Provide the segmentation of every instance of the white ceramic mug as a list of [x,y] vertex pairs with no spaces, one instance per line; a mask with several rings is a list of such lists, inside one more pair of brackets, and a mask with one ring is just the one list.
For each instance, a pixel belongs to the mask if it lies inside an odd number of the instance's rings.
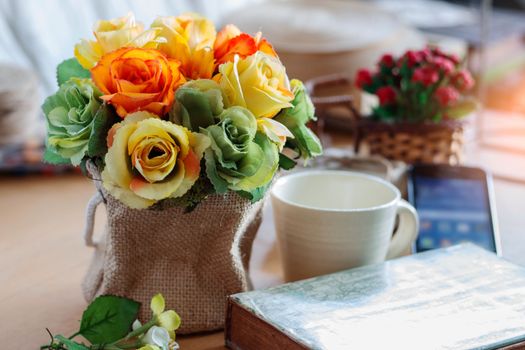
[[[271,194],[275,225],[283,262],[286,281],[293,281],[359,266],[381,262],[388,258],[398,257],[408,250],[417,235],[419,223],[415,209],[401,197],[399,190],[388,182],[376,177],[355,172],[322,170],[315,170],[295,173],[281,178],[274,184]],[[399,215],[399,224],[395,233],[394,229],[396,215]]]

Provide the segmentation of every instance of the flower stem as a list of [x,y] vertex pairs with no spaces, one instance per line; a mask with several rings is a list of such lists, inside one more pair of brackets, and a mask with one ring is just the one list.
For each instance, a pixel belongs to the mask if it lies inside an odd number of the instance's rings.
[[69,337],[68,338],[68,339],[72,339],[77,336],[80,335],[80,332],[77,332],[75,333]]
[[115,343],[104,345],[102,349],[105,350],[118,350],[131,349],[135,349],[141,346],[142,344],[139,339],[136,342],[119,345],[115,345]]
[[138,328],[127,334],[125,337],[118,340],[105,346],[104,345],[104,350],[113,350],[128,349],[132,349],[137,347],[141,345],[140,339],[134,342],[126,344],[125,342],[146,332],[153,326],[157,324],[157,317],[153,316],[151,320]]
[[132,338],[142,334],[146,332],[153,326],[157,324],[157,318],[155,315],[151,320],[135,330],[129,333],[127,336],[120,340],[115,343],[117,344],[123,341],[128,340]]

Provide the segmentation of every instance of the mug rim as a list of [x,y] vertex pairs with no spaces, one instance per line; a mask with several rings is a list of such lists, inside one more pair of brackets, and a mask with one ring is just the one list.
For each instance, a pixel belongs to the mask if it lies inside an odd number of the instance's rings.
[[[379,177],[354,171],[340,170],[328,170],[318,169],[316,170],[306,170],[288,174],[279,178],[273,185],[270,192],[272,198],[276,199],[288,205],[303,209],[326,212],[339,213],[364,212],[380,210],[391,206],[400,201],[401,195],[399,189],[390,182]],[[317,174],[326,174],[343,175],[349,177],[358,177],[373,181],[381,184],[393,191],[395,196],[391,201],[379,205],[361,208],[335,209],[337,208],[325,208],[307,205],[291,201],[282,197],[280,194],[276,193],[276,188],[284,182],[292,178],[303,177]]]

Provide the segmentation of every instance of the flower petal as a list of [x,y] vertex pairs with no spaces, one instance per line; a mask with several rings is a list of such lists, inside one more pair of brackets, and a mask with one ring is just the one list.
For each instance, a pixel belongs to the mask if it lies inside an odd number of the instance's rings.
[[156,202],[153,200],[149,200],[140,197],[130,190],[129,189],[120,187],[113,182],[112,183],[112,178],[108,177],[108,173],[104,170],[101,175],[104,187],[111,195],[125,204],[129,207],[133,209],[144,209],[149,207]]
[[172,198],[177,198],[185,194],[195,183],[199,177],[200,173],[200,161],[203,156],[204,150],[208,148],[211,142],[207,136],[197,133],[192,133],[190,136],[190,144],[193,150],[190,149],[184,161],[184,166],[186,173],[183,179],[174,193],[170,194]]
[[265,117],[274,117],[281,109],[293,106],[290,102],[294,99],[293,93],[289,90],[290,84],[286,75],[284,67],[278,59],[259,51],[254,54],[243,59],[236,55],[233,62],[225,63],[219,66],[220,76],[217,78],[222,89],[224,91],[226,107],[237,106],[241,106],[250,110],[256,118]]
[[170,197],[176,191],[178,191],[185,177],[184,163],[179,159],[173,172],[161,182],[150,183],[138,177],[134,177],[130,183],[130,189],[137,195],[143,198],[158,201]]
[[268,138],[279,146],[279,149],[281,152],[286,142],[287,138],[294,138],[294,136],[287,127],[277,121],[273,119],[267,118],[259,118],[257,121],[258,125],[258,129],[268,136]]
[[169,332],[169,331],[173,331],[179,328],[181,321],[180,317],[176,312],[172,310],[168,310],[168,311],[163,312],[159,315],[158,316],[159,323],[158,324]]
[[141,339],[141,342],[159,347],[163,350],[168,350],[171,339],[169,332],[165,328],[157,326],[152,326]]
[[165,301],[163,296],[161,293],[157,293],[151,300],[150,307],[154,315],[160,315],[165,309]]

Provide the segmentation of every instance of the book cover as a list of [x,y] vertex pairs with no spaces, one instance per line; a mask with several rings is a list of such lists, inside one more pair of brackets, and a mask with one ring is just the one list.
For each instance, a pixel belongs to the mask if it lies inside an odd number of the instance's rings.
[[266,289],[232,295],[229,300],[226,330],[226,345],[237,350],[268,349],[472,349],[525,348],[519,343],[525,340],[525,269],[504,260],[489,252],[470,244],[466,244],[405,257],[380,264],[362,267]]

